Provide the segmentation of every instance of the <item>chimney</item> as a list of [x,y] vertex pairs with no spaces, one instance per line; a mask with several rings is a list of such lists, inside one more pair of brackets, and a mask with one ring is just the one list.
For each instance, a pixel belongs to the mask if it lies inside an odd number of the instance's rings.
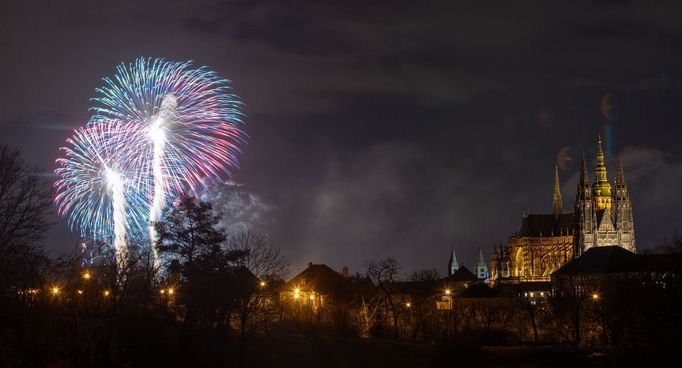
[[312,265],[312,262],[308,262],[308,267],[312,267],[313,263]]
[[342,274],[344,278],[348,279],[349,277],[349,270],[347,266],[344,266],[342,269]]

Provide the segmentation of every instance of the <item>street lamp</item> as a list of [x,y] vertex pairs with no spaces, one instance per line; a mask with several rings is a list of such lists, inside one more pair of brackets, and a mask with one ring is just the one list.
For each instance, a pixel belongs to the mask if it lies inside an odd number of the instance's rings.
[[451,290],[450,289],[446,289],[445,291],[445,295],[450,295],[451,294]]
[[54,295],[56,295],[60,293],[60,291],[59,287],[55,286],[51,288],[51,293]]
[[598,293],[593,293],[592,295],[592,299],[596,301],[597,300],[601,297],[600,296]]
[[406,303],[406,307],[409,308],[411,307],[411,303],[407,302],[409,303]]
[[82,276],[84,278],[82,279],[89,280],[91,277],[91,275],[89,271],[85,271]]
[[266,285],[267,284],[263,281],[260,281],[260,287],[265,287]]
[[174,289],[170,288],[169,289],[168,287],[167,292],[169,295],[173,295],[174,293]]
[[109,290],[105,290],[103,293],[104,297],[108,297],[110,295],[110,291]]

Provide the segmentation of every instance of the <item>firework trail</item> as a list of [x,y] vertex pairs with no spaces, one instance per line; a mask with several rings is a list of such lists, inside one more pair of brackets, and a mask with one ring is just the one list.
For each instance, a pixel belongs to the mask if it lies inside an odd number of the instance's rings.
[[124,190],[124,181],[120,174],[113,169],[106,167],[105,170],[105,174],[111,198],[113,213],[114,245],[117,252],[124,255],[127,253],[127,246],[126,241],[127,227],[125,201]]
[[99,123],[76,130],[71,138],[67,140],[67,147],[63,147],[64,157],[57,160],[57,167],[54,172],[59,178],[55,183],[56,195],[55,200],[60,216],[68,216],[70,228],[78,228],[83,238],[93,240],[113,240],[117,253],[127,254],[127,238],[139,233],[146,226],[148,198],[139,190],[145,186],[138,174],[145,160],[135,159],[130,147],[146,149],[143,132],[137,125],[103,121]]
[[229,82],[207,68],[194,68],[190,62],[174,62],[161,59],[140,59],[127,65],[123,64],[118,67],[113,78],[104,78],[105,86],[96,90],[98,94],[93,100],[97,106],[92,109],[95,114],[88,125],[97,125],[101,121],[124,121],[137,125],[146,132],[147,142],[138,144],[151,146],[150,154],[144,150],[135,153],[145,162],[134,175],[152,177],[152,180],[142,180],[141,192],[145,198],[153,198],[149,204],[148,232],[152,245],[157,237],[153,223],[161,219],[164,207],[171,201],[187,193],[197,195],[210,180],[220,178],[222,174],[231,175],[230,169],[238,167],[237,157],[240,151],[238,145],[244,141],[245,135],[240,129],[241,121],[240,103],[229,87]]
[[157,238],[156,229],[153,224],[159,221],[161,217],[162,211],[166,204],[166,185],[163,167],[164,148],[166,141],[165,125],[172,126],[175,111],[177,107],[177,101],[173,95],[165,95],[162,100],[160,111],[156,119],[153,121],[149,131],[149,136],[153,143],[153,160],[152,160],[154,184],[153,191],[153,200],[150,212],[150,218],[149,237],[152,244],[152,251],[155,259],[159,259],[154,243]]

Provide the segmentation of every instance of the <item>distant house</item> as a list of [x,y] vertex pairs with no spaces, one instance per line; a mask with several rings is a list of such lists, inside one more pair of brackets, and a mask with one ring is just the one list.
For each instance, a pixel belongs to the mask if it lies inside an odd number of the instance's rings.
[[428,306],[439,310],[452,309],[452,298],[457,292],[481,281],[470,271],[466,267],[461,266],[452,274],[442,279],[432,280],[404,281],[394,283],[394,291],[398,300],[403,304],[412,308],[419,306]]
[[443,279],[442,282],[444,285],[450,287],[452,290],[464,288],[473,283],[479,282],[479,278],[477,276],[464,266],[460,266],[455,273]]
[[315,264],[309,263],[308,267],[288,281],[280,287],[280,302],[290,305],[305,305],[316,309],[323,306],[327,303],[334,299],[343,299],[347,298],[350,290],[350,284],[348,274],[348,270],[345,266],[341,274],[324,264]]
[[497,289],[488,286],[484,284],[475,284],[460,291],[455,295],[455,299],[459,302],[463,302],[481,300],[487,299],[496,298],[502,295],[501,291]]
[[539,282],[522,282],[510,284],[504,283],[499,283],[495,285],[495,289],[499,290],[502,295],[510,296],[514,296],[519,298],[528,299],[533,305],[539,302],[543,302],[547,301],[552,292],[552,286],[551,282]]
[[592,247],[579,257],[570,261],[553,273],[551,277],[553,289],[557,292],[571,288],[577,288],[580,293],[597,292],[599,288],[610,282],[633,280],[644,282],[663,288],[679,287],[680,279],[682,275],[682,254],[636,254],[617,246]]

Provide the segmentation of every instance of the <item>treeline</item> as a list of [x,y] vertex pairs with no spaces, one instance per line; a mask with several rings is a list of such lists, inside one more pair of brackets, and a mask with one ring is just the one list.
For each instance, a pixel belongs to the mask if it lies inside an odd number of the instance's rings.
[[431,270],[418,271],[405,278],[400,277],[400,265],[394,258],[366,262],[364,273],[349,277],[349,287],[326,297],[330,299],[322,308],[304,298],[297,300],[280,299],[287,321],[301,330],[319,334],[365,338],[393,339],[436,344],[455,344],[450,347],[457,350],[463,346],[478,349],[488,346],[553,345],[578,351],[614,354],[621,356],[655,356],[657,360],[675,357],[682,338],[677,332],[682,323],[682,282],[676,277],[661,279],[654,275],[639,275],[631,277],[585,277],[571,276],[558,279],[549,291],[529,290],[519,285],[504,285],[491,288],[481,281],[473,281],[459,286]]

